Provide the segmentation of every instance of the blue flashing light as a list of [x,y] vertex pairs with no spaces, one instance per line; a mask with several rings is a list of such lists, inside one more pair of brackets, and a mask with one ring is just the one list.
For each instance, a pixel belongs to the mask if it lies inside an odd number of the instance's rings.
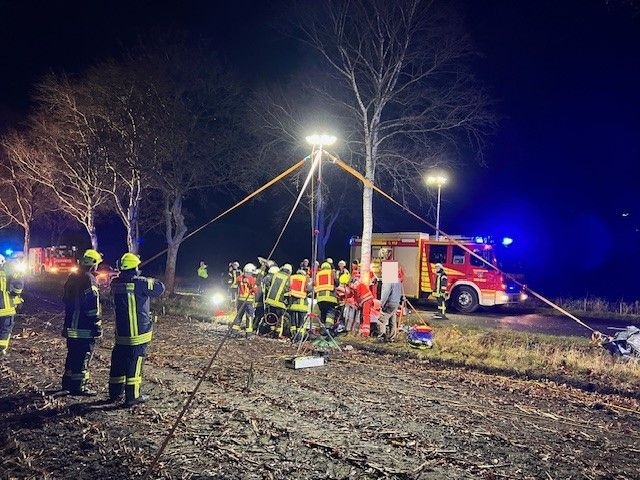
[[511,245],[513,243],[513,239],[509,237],[504,237],[502,241],[502,245],[506,247],[507,246]]
[[474,238],[475,243],[481,244],[485,243],[483,237],[478,236]]
[[11,248],[5,250],[5,255],[9,256],[13,254],[14,252]]

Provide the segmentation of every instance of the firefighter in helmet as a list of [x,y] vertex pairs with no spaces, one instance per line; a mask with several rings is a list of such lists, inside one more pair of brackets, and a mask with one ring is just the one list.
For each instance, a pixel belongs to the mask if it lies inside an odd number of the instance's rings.
[[433,294],[437,301],[437,311],[433,317],[437,319],[446,319],[446,291],[448,284],[448,280],[446,272],[442,264],[438,262],[435,266],[436,276],[435,288]]
[[133,406],[146,401],[146,397],[140,395],[140,389],[142,382],[142,369],[148,346],[152,339],[153,329],[150,307],[150,298],[162,296],[166,288],[163,283],[155,279],[141,276],[139,268],[141,261],[135,253],[125,253],[120,260],[120,274],[111,282],[111,291],[113,296],[116,328],[115,344],[112,352],[109,385],[109,397],[111,401],[117,401],[124,392],[125,400],[125,406]]
[[346,263],[343,259],[338,262],[338,270],[335,271],[336,283],[341,286],[345,286],[349,284],[351,280],[351,275],[349,271],[346,267]]
[[62,379],[62,388],[72,395],[93,396],[97,393],[86,386],[89,376],[89,366],[97,340],[102,337],[101,311],[98,285],[95,276],[95,272],[98,266],[103,260],[102,255],[94,249],[87,249],[81,258],[78,272],[70,274],[64,286],[63,301],[65,305],[65,317],[62,335],[67,339],[67,353],[64,373]]
[[[238,306],[236,316],[232,325],[232,328],[237,334],[244,329],[247,334],[252,334],[254,330],[255,302],[256,293],[258,289],[255,276],[257,271],[255,265],[249,262],[244,266],[243,273],[237,277],[238,291]],[[244,328],[242,324],[246,321]]]
[[318,303],[318,307],[320,311],[320,322],[328,329],[333,328],[335,321],[335,314],[337,303],[338,303],[335,290],[337,286],[334,273],[329,262],[323,262],[320,267],[315,276],[315,284],[316,298]]
[[0,254],[0,356],[5,355],[7,352],[14,323],[14,317],[16,313],[16,307],[22,303],[22,292],[24,284],[22,276],[19,272],[12,272],[7,267],[6,261],[4,256]]
[[238,294],[238,286],[237,281],[238,277],[242,274],[242,270],[240,270],[240,266],[239,262],[235,261],[229,263],[227,284],[229,289],[231,303],[235,308]]
[[270,325],[272,333],[279,337],[283,335],[284,329],[284,314],[287,308],[286,297],[289,287],[289,278],[292,272],[292,266],[289,264],[285,264],[279,269],[274,267],[274,273],[269,272],[272,276],[269,283],[269,288],[265,292],[264,300],[266,308],[269,314],[274,314],[277,320],[275,325]]
[[206,288],[207,281],[208,277],[208,273],[207,266],[204,261],[201,261],[197,270],[198,280],[198,288],[197,286],[198,293],[202,294]]

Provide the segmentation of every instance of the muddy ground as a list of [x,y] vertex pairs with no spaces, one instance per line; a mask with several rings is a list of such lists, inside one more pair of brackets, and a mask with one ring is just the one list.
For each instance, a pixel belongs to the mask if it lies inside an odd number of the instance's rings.
[[[509,478],[514,479],[640,479],[637,460],[640,449],[640,407],[635,400],[584,392],[560,385],[495,376],[467,370],[435,367],[425,362],[352,350],[333,354],[327,367],[296,371],[284,368],[284,359],[295,351],[288,343],[256,337],[252,341],[229,339],[151,478],[288,479],[394,478],[415,479]],[[59,385],[66,345],[59,334],[62,320],[53,299],[30,296],[26,312],[18,317],[10,355],[0,359],[0,478],[141,478],[221,337],[213,324],[161,316],[144,372],[143,392],[152,397],[149,403],[130,411],[104,403],[113,330],[107,315],[105,333],[92,364],[92,384],[100,396],[88,399],[45,394]]]

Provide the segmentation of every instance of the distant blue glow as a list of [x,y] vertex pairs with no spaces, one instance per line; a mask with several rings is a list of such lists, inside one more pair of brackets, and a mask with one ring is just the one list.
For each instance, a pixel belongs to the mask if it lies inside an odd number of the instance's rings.
[[484,239],[485,238],[477,236],[479,237],[475,237],[475,240],[474,238],[475,243],[481,244],[484,243]]
[[502,241],[502,245],[506,247],[507,246],[511,245],[513,243],[513,239],[509,237],[504,237]]
[[6,249],[5,251],[5,255],[9,256],[13,254],[15,252],[11,249]]

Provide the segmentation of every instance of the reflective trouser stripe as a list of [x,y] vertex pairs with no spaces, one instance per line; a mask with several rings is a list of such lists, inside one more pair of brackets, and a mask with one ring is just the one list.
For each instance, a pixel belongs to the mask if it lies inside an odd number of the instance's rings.
[[137,312],[137,308],[135,294],[135,284],[131,283],[127,283],[126,285],[128,305],[129,327],[129,333],[131,337],[135,337],[138,335]]
[[142,376],[141,374],[143,357],[138,356],[136,362],[135,372],[133,377],[126,378],[126,385],[134,387],[134,398],[138,398],[140,395],[140,386],[142,382]]
[[85,339],[94,338],[94,336],[91,330],[68,328],[66,330],[66,337],[68,338]]
[[116,336],[115,341],[116,345],[125,345],[132,346],[139,345],[150,342],[152,339],[153,331],[150,331],[143,334],[129,337],[120,336]]
[[124,384],[126,380],[126,376],[118,376],[114,377],[110,377],[109,382],[109,383],[114,384]]
[[8,348],[11,336],[10,334],[7,339],[0,339],[0,348],[4,349]]
[[67,372],[64,373],[64,377],[69,379],[72,380],[80,381],[88,379],[90,375],[88,371],[84,371],[86,372],[75,374]]

